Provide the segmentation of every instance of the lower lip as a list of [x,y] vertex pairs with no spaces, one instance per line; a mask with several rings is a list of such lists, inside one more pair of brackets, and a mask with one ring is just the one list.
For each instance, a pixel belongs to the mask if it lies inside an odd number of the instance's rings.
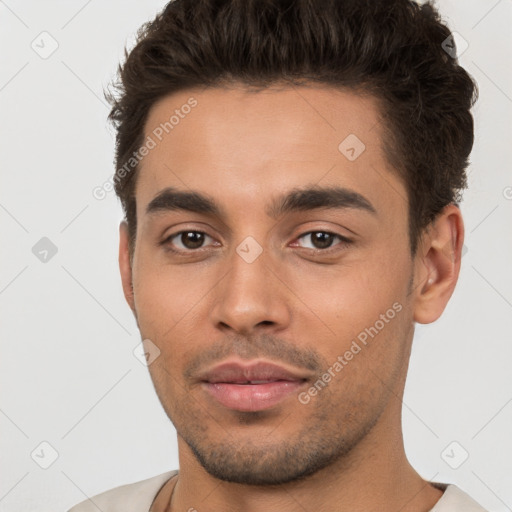
[[285,380],[259,384],[210,383],[203,383],[205,388],[219,403],[228,408],[240,411],[259,411],[271,408],[276,405],[292,393],[297,391],[306,381],[283,381]]

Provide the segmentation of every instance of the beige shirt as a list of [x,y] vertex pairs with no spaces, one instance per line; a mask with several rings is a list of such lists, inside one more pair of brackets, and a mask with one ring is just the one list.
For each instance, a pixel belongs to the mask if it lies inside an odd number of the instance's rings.
[[[142,481],[117,487],[99,494],[74,506],[69,512],[105,512],[151,512],[150,508],[157,494],[167,481],[178,473],[176,469]],[[488,512],[469,496],[455,485],[435,483],[434,485],[444,491],[443,495],[430,512]]]

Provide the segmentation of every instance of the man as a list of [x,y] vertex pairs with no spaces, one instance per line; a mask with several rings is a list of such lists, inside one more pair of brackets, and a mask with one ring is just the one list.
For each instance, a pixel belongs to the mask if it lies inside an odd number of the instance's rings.
[[110,118],[117,128],[115,187],[127,216],[120,226],[119,261],[125,297],[137,320],[156,392],[178,435],[179,469],[102,493],[74,507],[71,512],[102,511],[322,511],[437,512],[485,510],[457,486],[425,481],[406,460],[401,429],[402,400],[415,323],[432,323],[442,314],[458,279],[464,233],[458,203],[473,142],[473,121],[470,111],[476,98],[476,85],[445,46],[454,42],[433,6],[406,0],[175,0],[139,32],[138,42],[123,64]]

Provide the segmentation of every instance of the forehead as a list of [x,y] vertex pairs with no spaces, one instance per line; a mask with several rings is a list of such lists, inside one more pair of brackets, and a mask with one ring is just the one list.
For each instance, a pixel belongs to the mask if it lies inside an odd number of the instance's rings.
[[138,212],[142,212],[154,196],[166,187],[203,191],[242,208],[270,195],[303,185],[338,185],[363,193],[383,189],[384,195],[392,192],[381,176],[394,182],[395,193],[405,194],[396,176],[390,171],[383,152],[381,113],[378,102],[374,97],[328,87],[287,86],[267,88],[256,92],[240,87],[184,90],[162,98],[150,109],[144,128],[144,141],[151,141],[152,148],[140,162],[136,190]]

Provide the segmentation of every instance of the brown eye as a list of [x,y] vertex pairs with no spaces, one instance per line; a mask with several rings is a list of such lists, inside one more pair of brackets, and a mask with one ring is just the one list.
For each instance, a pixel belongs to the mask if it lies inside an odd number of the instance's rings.
[[335,239],[338,239],[343,243],[334,245],[345,245],[351,242],[350,240],[340,235],[325,231],[314,231],[303,234],[298,240],[305,239],[309,238],[311,242],[311,247],[306,247],[303,245],[300,246],[303,247],[308,248],[316,250],[325,250],[331,248]]
[[180,240],[185,247],[189,249],[197,249],[203,244],[204,240],[204,233],[196,232],[183,232],[180,236]]
[[196,231],[181,231],[170,236],[162,243],[165,245],[173,245],[177,249],[171,248],[172,250],[183,251],[191,251],[202,248],[206,238],[212,238],[204,232]]

